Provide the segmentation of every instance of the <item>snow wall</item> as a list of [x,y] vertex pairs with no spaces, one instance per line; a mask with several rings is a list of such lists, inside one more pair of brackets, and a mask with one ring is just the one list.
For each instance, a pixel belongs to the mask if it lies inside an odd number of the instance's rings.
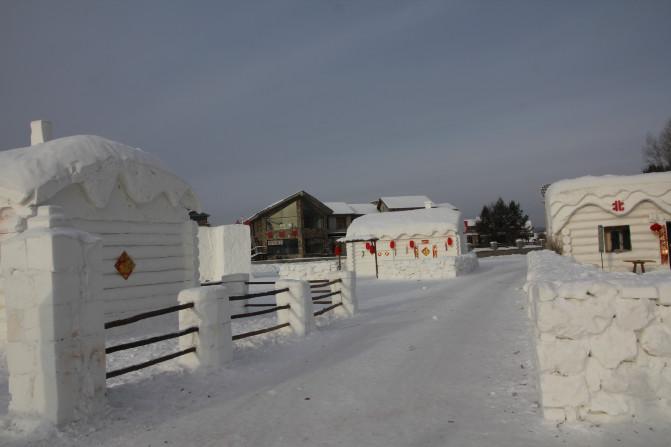
[[667,271],[638,275],[631,273],[606,273],[592,266],[579,265],[572,259],[547,251],[529,253],[526,289],[529,300],[529,314],[533,324],[539,374],[541,397],[545,418],[556,421],[590,420],[598,422],[635,417],[641,420],[661,414],[665,417],[671,417],[671,274]]
[[[306,262],[294,263],[278,264],[278,273],[281,278],[291,279],[306,280],[328,279],[332,273],[338,271],[338,260],[324,260],[322,261]],[[342,263],[344,268],[345,261],[343,258]]]
[[[380,279],[432,279],[451,278],[469,273],[478,266],[478,260],[475,253],[471,252],[463,255],[459,255],[458,241],[451,246],[446,244],[445,238],[435,238],[428,238],[402,239],[394,241],[396,246],[392,249],[388,240],[377,241],[377,254],[378,274]],[[357,276],[375,276],[375,254],[365,249],[366,242],[347,242],[347,269],[355,272]],[[414,240],[415,248],[410,248],[410,240]],[[457,235],[451,235],[455,240],[459,240]]]
[[251,270],[251,242],[249,225],[225,225],[214,227],[198,227],[198,236],[200,281],[220,281],[222,276],[230,274],[243,273],[249,274]]

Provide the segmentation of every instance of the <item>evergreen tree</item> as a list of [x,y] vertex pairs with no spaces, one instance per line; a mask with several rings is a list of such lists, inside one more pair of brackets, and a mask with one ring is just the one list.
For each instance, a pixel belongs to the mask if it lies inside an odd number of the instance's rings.
[[528,216],[524,214],[522,209],[519,203],[514,201],[507,203],[501,197],[495,202],[483,207],[479,221],[475,227],[483,239],[513,245],[516,239],[528,237],[528,231],[526,227]]

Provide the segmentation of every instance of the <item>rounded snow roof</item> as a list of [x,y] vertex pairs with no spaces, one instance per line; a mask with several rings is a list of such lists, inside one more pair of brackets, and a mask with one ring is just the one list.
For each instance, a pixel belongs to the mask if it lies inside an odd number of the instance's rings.
[[415,210],[378,213],[365,215],[354,219],[348,229],[344,241],[379,239],[394,239],[403,237],[426,236],[443,236],[449,233],[460,233],[461,213],[457,210],[450,208],[426,208]]
[[73,184],[79,184],[93,204],[100,209],[106,205],[118,179],[132,200],[137,203],[149,202],[164,193],[174,207],[180,205],[190,209],[199,209],[199,204],[189,185],[171,173],[154,155],[98,136],[78,135],[53,140],[37,145],[0,152],[0,205],[42,205],[64,188]]
[[562,229],[577,210],[588,205],[594,205],[616,216],[612,208],[614,200],[622,200],[625,206],[623,211],[616,215],[626,215],[636,207],[640,202],[647,201],[652,202],[665,211],[671,213],[671,172],[664,172],[623,176],[608,175],[604,176],[587,176],[574,179],[561,180],[550,185],[546,192],[545,197],[548,231],[555,235]]

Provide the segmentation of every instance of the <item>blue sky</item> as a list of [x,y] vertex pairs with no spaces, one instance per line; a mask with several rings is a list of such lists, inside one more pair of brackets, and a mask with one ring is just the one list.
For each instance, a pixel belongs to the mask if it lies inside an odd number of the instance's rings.
[[84,133],[104,136],[155,153],[192,185],[215,223],[229,223],[302,188],[325,201],[365,202],[383,195],[422,194],[458,205],[469,217],[499,196],[520,201],[535,222],[542,225],[543,211],[538,191],[542,184],[577,175],[638,173],[642,166],[641,146],[647,132],[657,133],[671,114],[671,1],[508,1],[255,1],[251,2],[91,1],[41,2],[4,0],[0,9],[0,150],[28,145],[30,119],[52,119],[56,137]]

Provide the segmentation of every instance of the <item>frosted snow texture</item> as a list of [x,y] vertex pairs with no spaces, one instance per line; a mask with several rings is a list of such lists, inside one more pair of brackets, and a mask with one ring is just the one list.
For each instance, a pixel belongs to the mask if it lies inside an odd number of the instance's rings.
[[406,211],[392,212],[365,215],[353,220],[347,231],[345,240],[350,241],[362,239],[384,238],[393,239],[399,238],[403,235],[410,236],[420,235],[428,237],[445,235],[450,232],[459,233],[461,222],[461,212],[448,208],[431,208]]
[[0,152],[0,205],[41,205],[70,184],[80,184],[92,203],[99,208],[104,208],[119,179],[131,199],[138,204],[153,201],[159,194],[165,194],[173,206],[182,205],[187,208],[198,210],[199,204],[189,186],[178,177],[167,170],[157,158],[146,152],[98,136],[79,135],[54,140],[33,146]]

